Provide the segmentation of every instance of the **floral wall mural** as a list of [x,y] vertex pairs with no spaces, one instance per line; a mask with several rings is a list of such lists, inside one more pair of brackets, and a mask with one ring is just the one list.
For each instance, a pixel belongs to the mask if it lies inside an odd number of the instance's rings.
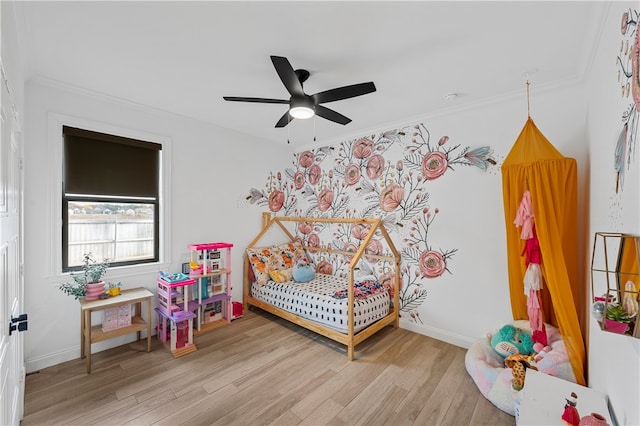
[[636,147],[640,98],[640,34],[637,29],[640,11],[629,9],[622,14],[621,26],[622,39],[616,63],[618,69],[617,73],[623,99],[630,99],[628,105],[622,114],[622,129],[619,134],[614,155],[614,167],[616,175],[616,193],[623,190],[625,173],[631,166]]
[[[490,146],[469,147],[452,140],[446,135],[434,139],[425,124],[417,124],[294,154],[291,168],[271,173],[262,189],[252,188],[247,198],[253,204],[266,207],[276,215],[307,217],[380,217],[402,255],[400,306],[401,315],[421,323],[418,308],[427,298],[426,283],[454,270],[453,259],[458,252],[456,247],[447,247],[447,241],[434,241],[430,234],[443,214],[438,207],[438,202],[430,198],[430,189],[434,185],[447,185],[447,175],[467,166],[487,171],[496,165]],[[296,228],[297,237],[307,246],[329,245],[339,251],[355,252],[368,232],[360,225],[328,229],[325,225],[301,223]],[[320,272],[344,274],[350,258],[337,254],[312,260]],[[389,266],[381,262],[371,262],[370,268],[363,272],[383,282],[388,279]],[[380,239],[373,238],[364,251],[369,254],[380,254],[383,249]]]

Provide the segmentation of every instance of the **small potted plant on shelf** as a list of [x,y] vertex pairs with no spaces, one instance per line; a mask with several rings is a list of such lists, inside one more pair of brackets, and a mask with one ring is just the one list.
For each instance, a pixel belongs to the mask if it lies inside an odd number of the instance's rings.
[[72,272],[70,275],[73,281],[63,283],[58,288],[68,295],[73,296],[77,299],[84,296],[86,300],[97,300],[104,291],[104,282],[102,278],[106,273],[109,266],[106,258],[101,261],[95,260],[91,253],[84,254],[82,269],[81,273],[76,273]]
[[605,328],[610,331],[621,334],[623,334],[627,331],[629,323],[631,322],[633,318],[621,305],[615,304],[608,304],[605,316]]

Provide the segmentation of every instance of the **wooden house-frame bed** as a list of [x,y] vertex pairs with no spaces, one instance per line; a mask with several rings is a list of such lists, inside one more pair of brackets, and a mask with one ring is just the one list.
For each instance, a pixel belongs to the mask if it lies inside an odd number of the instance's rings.
[[[364,341],[388,325],[398,328],[399,320],[400,255],[381,220],[377,218],[327,218],[305,217],[271,217],[270,213],[264,213],[262,219],[262,229],[247,247],[244,257],[244,288],[243,292],[244,308],[254,306],[335,341],[347,346],[347,356],[350,361],[354,359],[355,346]],[[342,332],[324,324],[291,312],[252,296],[253,274],[248,252],[256,247],[266,234],[275,229],[283,232],[287,243],[295,242],[296,238],[289,228],[301,223],[312,224],[342,224],[348,226],[362,225],[368,232],[355,252],[336,250],[329,245],[323,244],[317,247],[303,246],[304,251],[329,255],[341,255],[351,258],[344,281],[347,293],[346,330]],[[392,296],[388,302],[388,312],[381,314],[382,316],[358,331],[355,329],[354,308],[356,304],[355,285],[356,281],[354,275],[359,263],[363,258],[386,262],[394,270],[385,275],[393,278],[386,284],[389,290],[386,296]],[[364,251],[374,236],[383,237],[379,240],[385,243],[388,250],[382,254],[371,254]]]

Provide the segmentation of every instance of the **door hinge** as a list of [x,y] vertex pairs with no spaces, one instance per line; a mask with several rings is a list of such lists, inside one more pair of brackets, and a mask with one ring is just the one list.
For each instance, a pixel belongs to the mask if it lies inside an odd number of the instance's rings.
[[19,332],[26,331],[28,328],[28,316],[25,312],[17,317],[12,317],[9,326],[9,336],[16,330]]

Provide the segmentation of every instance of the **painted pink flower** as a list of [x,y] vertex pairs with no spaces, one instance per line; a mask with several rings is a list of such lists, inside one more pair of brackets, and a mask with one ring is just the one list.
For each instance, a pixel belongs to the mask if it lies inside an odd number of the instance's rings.
[[357,140],[353,146],[352,151],[355,158],[362,159],[369,157],[373,152],[373,143],[370,139],[366,138],[362,138]]
[[368,234],[372,225],[365,223],[356,223],[358,224],[353,224],[351,228],[351,235],[355,238],[359,240],[363,240]]
[[[381,256],[383,248],[382,243],[378,240],[372,239],[368,244],[365,249],[365,254]],[[372,263],[376,263],[380,260],[379,259],[373,258],[368,258],[367,260]]]
[[318,263],[318,264],[316,268],[316,272],[319,273],[328,275],[332,275],[333,273],[333,267],[328,261],[324,260],[323,260]]
[[446,268],[446,263],[444,258],[442,254],[436,251],[429,250],[422,253],[420,257],[420,269],[424,277],[429,278],[435,278],[441,276],[445,272]]
[[308,222],[301,222],[298,228],[299,232],[303,234],[309,234],[312,232],[313,228],[313,227],[312,223]]
[[295,173],[293,178],[294,184],[296,190],[300,190],[304,185],[305,181],[305,177],[303,173],[299,171]]
[[380,276],[378,280],[382,286],[388,289],[390,297],[391,298],[393,299],[395,293],[394,292],[394,288],[395,274],[390,272],[384,274]]
[[380,177],[384,171],[385,161],[383,156],[377,154],[368,159],[367,163],[366,172],[369,179],[374,180]]
[[[346,244],[344,248],[344,251],[355,253],[356,252],[358,248],[355,244],[356,243],[349,242],[351,243]],[[344,255],[345,260],[348,262],[350,262],[353,258],[353,256],[351,255]]]
[[449,137],[445,135],[446,136],[442,136],[439,141],[438,144],[440,146],[444,145],[449,139]]
[[622,35],[625,35],[627,31],[629,22],[629,16],[627,12],[624,12],[622,16],[621,27],[621,31]]
[[[320,239],[318,235],[314,233],[310,233],[307,239],[307,245],[310,247],[319,247],[320,245]],[[310,249],[309,251],[315,254],[316,250],[314,250]]]
[[285,198],[284,193],[279,190],[274,190],[269,194],[268,205],[270,210],[274,212],[280,211],[283,206]]
[[300,154],[299,163],[301,167],[307,168],[313,164],[314,156],[312,152],[310,151],[305,151]]
[[379,203],[380,207],[383,211],[390,212],[394,210],[399,206],[403,199],[404,195],[404,188],[395,183],[389,185],[383,189],[380,195],[380,199]]
[[309,182],[311,185],[315,185],[319,182],[322,172],[320,166],[316,164],[313,164],[309,169],[308,176]]
[[422,169],[423,175],[426,180],[433,180],[443,175],[448,167],[448,161],[445,153],[440,152],[436,151],[435,152],[431,152],[425,155],[422,162]]
[[334,194],[332,190],[328,189],[323,189],[318,196],[318,209],[321,211],[325,211],[329,209],[332,203],[334,198]]
[[350,186],[355,184],[360,180],[361,174],[360,169],[357,165],[353,164],[351,164],[346,168],[345,173],[345,182]]

